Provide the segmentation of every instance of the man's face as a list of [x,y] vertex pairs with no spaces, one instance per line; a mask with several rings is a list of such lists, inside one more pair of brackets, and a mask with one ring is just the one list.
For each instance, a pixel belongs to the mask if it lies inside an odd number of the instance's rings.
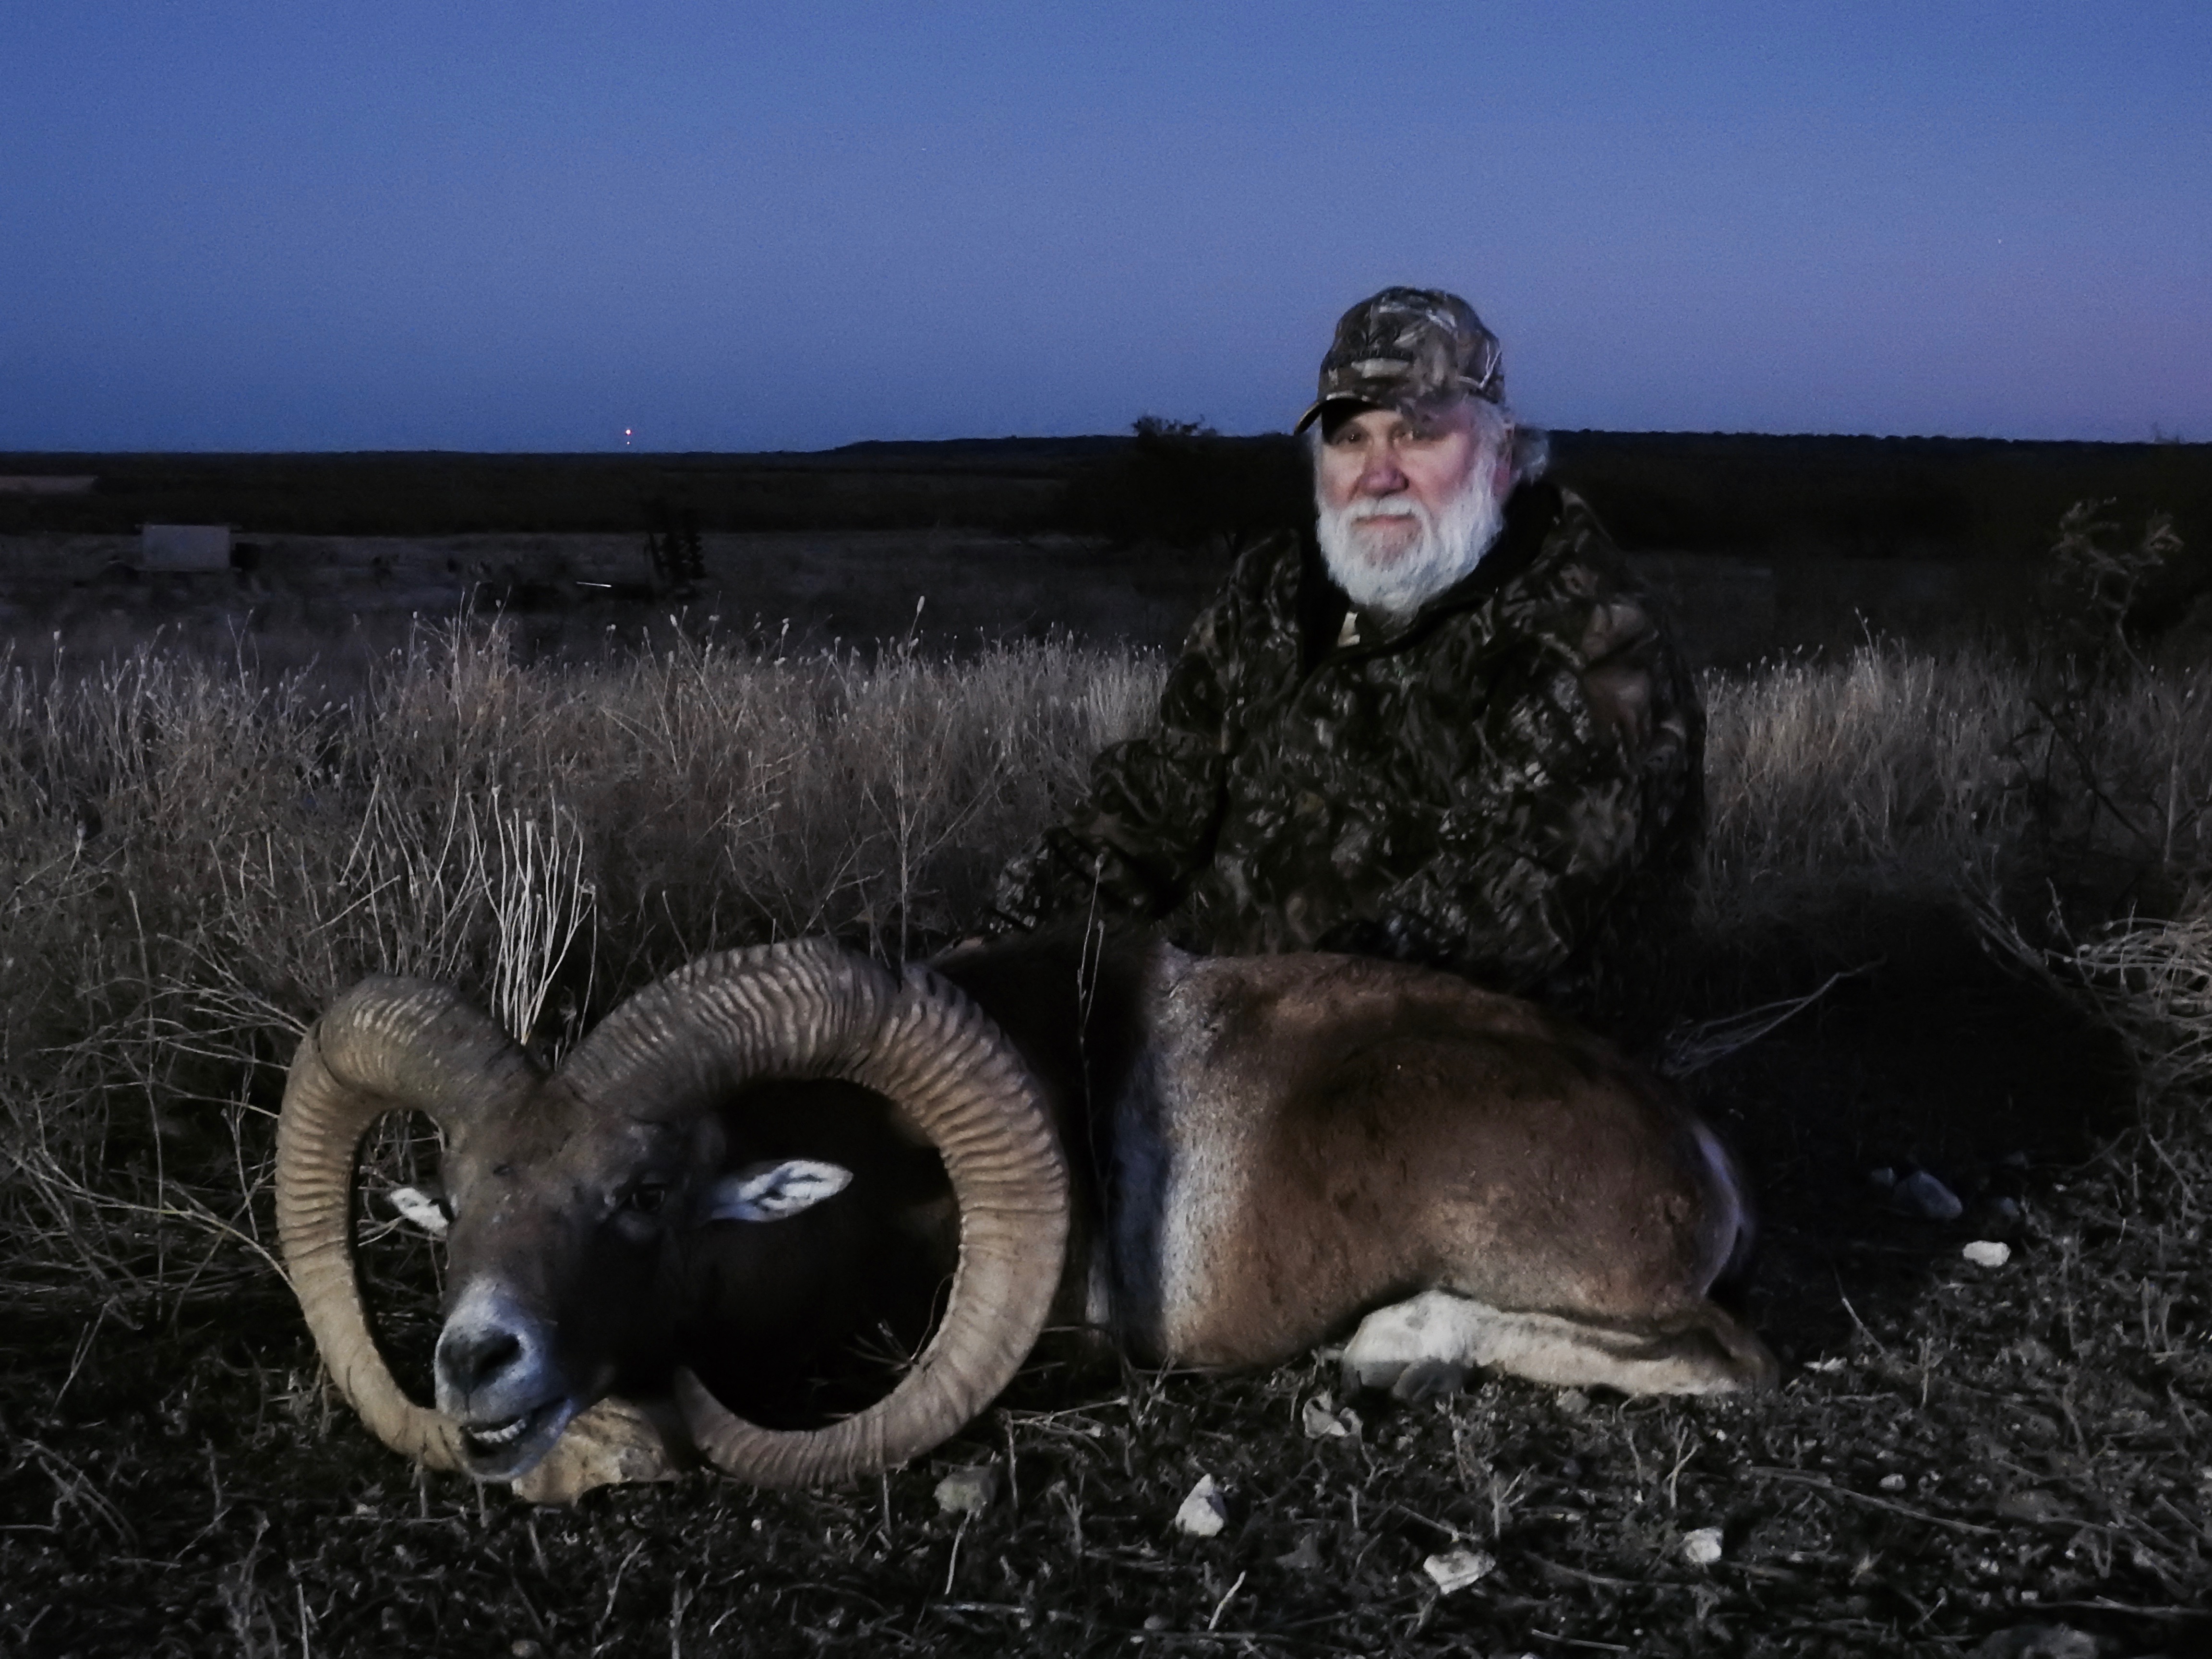
[[1393,410],[1370,409],[1344,418],[1326,431],[1316,470],[1316,493],[1323,513],[1338,514],[1358,554],[1378,571],[1402,561],[1421,539],[1425,523],[1438,523],[1469,487],[1486,489],[1501,502],[1510,483],[1510,465],[1499,446],[1487,445],[1475,422],[1470,398],[1462,398],[1406,415]]

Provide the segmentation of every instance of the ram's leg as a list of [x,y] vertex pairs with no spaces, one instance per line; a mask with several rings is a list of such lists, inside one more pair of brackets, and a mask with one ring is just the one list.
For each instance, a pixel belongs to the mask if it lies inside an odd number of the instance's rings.
[[1555,1315],[1503,1310],[1448,1291],[1431,1291],[1369,1315],[1346,1348],[1343,1366],[1346,1387],[1386,1389],[1400,1399],[1418,1399],[1457,1388],[1473,1368],[1492,1368],[1555,1386],[1604,1386],[1631,1395],[1721,1393],[1771,1384],[1778,1369],[1761,1342],[1724,1310],[1709,1303],[1680,1322],[1658,1329],[1629,1330],[1585,1323]]

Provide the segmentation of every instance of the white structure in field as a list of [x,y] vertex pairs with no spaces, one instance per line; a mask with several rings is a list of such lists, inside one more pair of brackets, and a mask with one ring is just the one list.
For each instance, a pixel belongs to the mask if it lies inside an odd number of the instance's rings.
[[232,532],[228,526],[166,525],[149,524],[143,526],[140,568],[148,572],[202,572],[226,570],[231,567]]
[[94,475],[0,475],[0,495],[64,495],[88,493],[98,481]]

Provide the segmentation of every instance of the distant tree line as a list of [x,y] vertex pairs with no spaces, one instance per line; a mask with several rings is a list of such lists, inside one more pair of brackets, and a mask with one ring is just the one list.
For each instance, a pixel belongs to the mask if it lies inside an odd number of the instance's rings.
[[[131,532],[143,522],[228,522],[252,533],[427,535],[493,532],[651,533],[666,556],[668,538],[720,532],[963,528],[1022,534],[1069,533],[1189,547],[1303,523],[1311,492],[1304,444],[1285,434],[1224,437],[1201,422],[1147,416],[1126,437],[865,444],[820,453],[732,455],[474,455],[437,453],[325,455],[0,455],[0,474],[96,473],[98,484],[82,495],[0,495],[0,534]],[[2066,509],[2079,500],[2110,501],[2123,518],[2164,511],[2190,564],[2212,550],[2212,446],[1562,431],[1553,434],[1553,475],[1588,497],[1625,547],[1769,556],[1808,553],[1866,558],[2040,557]]]

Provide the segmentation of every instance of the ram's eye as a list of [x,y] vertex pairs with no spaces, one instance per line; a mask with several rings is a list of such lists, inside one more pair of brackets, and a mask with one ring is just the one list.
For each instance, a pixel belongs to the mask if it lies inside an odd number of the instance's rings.
[[668,1184],[662,1182],[644,1182],[632,1188],[625,1199],[625,1207],[633,1212],[648,1216],[659,1214],[664,1207],[668,1192]]

